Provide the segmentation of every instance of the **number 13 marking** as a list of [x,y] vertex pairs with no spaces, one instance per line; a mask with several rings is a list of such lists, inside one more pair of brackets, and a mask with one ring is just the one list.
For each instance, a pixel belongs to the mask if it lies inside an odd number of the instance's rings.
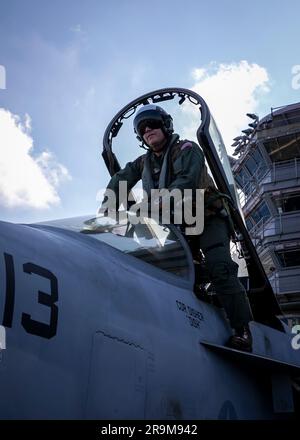
[[[57,279],[53,273],[45,268],[32,263],[23,264],[23,271],[28,274],[32,275],[33,274],[46,278],[50,281],[50,294],[38,290],[38,303],[46,306],[50,308],[50,322],[46,324],[32,319],[31,315],[27,313],[22,313],[21,323],[26,332],[38,336],[49,339],[55,336],[57,331],[58,317],[58,306],[55,304],[58,300],[58,284]],[[5,260],[6,278],[6,296],[4,309],[3,322],[3,327],[12,327],[14,309],[15,299],[15,276],[13,256],[5,253],[4,256]]]

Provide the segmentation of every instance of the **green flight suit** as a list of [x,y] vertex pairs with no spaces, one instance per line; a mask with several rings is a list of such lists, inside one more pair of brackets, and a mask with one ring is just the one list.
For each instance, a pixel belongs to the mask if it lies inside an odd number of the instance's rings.
[[226,312],[232,328],[238,329],[248,324],[253,318],[246,292],[237,275],[238,271],[238,264],[232,260],[230,252],[230,233],[228,219],[215,215],[205,220],[203,233],[199,237],[199,246],[205,257],[205,264],[208,271],[209,277],[213,285],[219,300]]
[[[206,266],[211,280],[221,304],[225,310],[232,327],[237,329],[246,325],[253,319],[248,299],[244,288],[237,276],[238,265],[231,259],[230,250],[230,236],[228,220],[217,215],[205,217],[204,230],[202,234],[192,240],[196,239],[205,257]],[[204,171],[204,154],[196,143],[189,141],[180,141],[178,135],[172,135],[167,174],[165,181],[165,187],[170,190],[177,188],[181,190],[188,189],[198,189],[201,176]],[[144,169],[147,158],[152,177],[151,188],[158,188],[161,171],[163,167],[164,155],[158,157],[153,152],[149,152],[128,163],[125,167],[113,176],[110,181],[108,187],[118,193],[119,181],[127,181],[128,191],[142,178],[145,191],[149,192],[149,184],[147,189],[144,181]],[[117,200],[117,205],[121,204],[123,200]]]

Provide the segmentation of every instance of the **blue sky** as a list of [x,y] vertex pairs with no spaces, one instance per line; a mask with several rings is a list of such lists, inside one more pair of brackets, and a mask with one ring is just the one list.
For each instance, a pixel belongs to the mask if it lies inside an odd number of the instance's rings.
[[[146,92],[160,88],[174,86],[190,88],[203,95],[212,110],[227,145],[249,122],[245,116],[246,111],[257,112],[261,118],[273,107],[300,101],[300,81],[293,81],[292,69],[300,65],[298,43],[300,39],[299,21],[300,5],[298,1],[252,1],[247,3],[234,0],[230,1],[172,0],[146,2],[133,0],[92,1],[0,0],[0,220],[27,222],[95,213],[99,204],[96,199],[97,192],[107,184],[109,177],[100,155],[103,134],[106,126],[117,111],[129,101]],[[128,149],[130,159],[140,154],[133,136],[124,138],[124,148]],[[192,125],[186,129],[186,134],[191,133]]]

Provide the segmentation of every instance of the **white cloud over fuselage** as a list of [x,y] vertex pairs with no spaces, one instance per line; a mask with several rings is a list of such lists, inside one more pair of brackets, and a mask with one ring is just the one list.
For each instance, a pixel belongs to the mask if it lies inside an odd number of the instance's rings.
[[61,202],[58,194],[57,189],[61,182],[71,178],[67,168],[57,162],[53,154],[49,150],[44,151],[37,157],[33,157],[33,140],[31,136],[31,121],[28,115],[25,116],[25,120],[22,122],[19,116],[14,115],[7,110],[0,108],[0,206],[12,208],[19,208],[46,209]]

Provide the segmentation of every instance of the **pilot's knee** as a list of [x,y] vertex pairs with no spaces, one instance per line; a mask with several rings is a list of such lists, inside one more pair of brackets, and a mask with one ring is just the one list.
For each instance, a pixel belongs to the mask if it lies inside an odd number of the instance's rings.
[[[210,272],[211,280],[215,287],[219,287],[223,288],[225,293],[227,286],[229,290],[231,292],[237,290],[235,285],[235,280],[238,282],[237,276],[238,266],[235,262],[231,261],[229,262],[218,262],[212,265]],[[237,289],[240,290],[240,287]]]
[[227,281],[229,279],[230,275],[230,268],[228,263],[220,262],[213,265],[210,271],[210,275],[213,283],[223,283]]

